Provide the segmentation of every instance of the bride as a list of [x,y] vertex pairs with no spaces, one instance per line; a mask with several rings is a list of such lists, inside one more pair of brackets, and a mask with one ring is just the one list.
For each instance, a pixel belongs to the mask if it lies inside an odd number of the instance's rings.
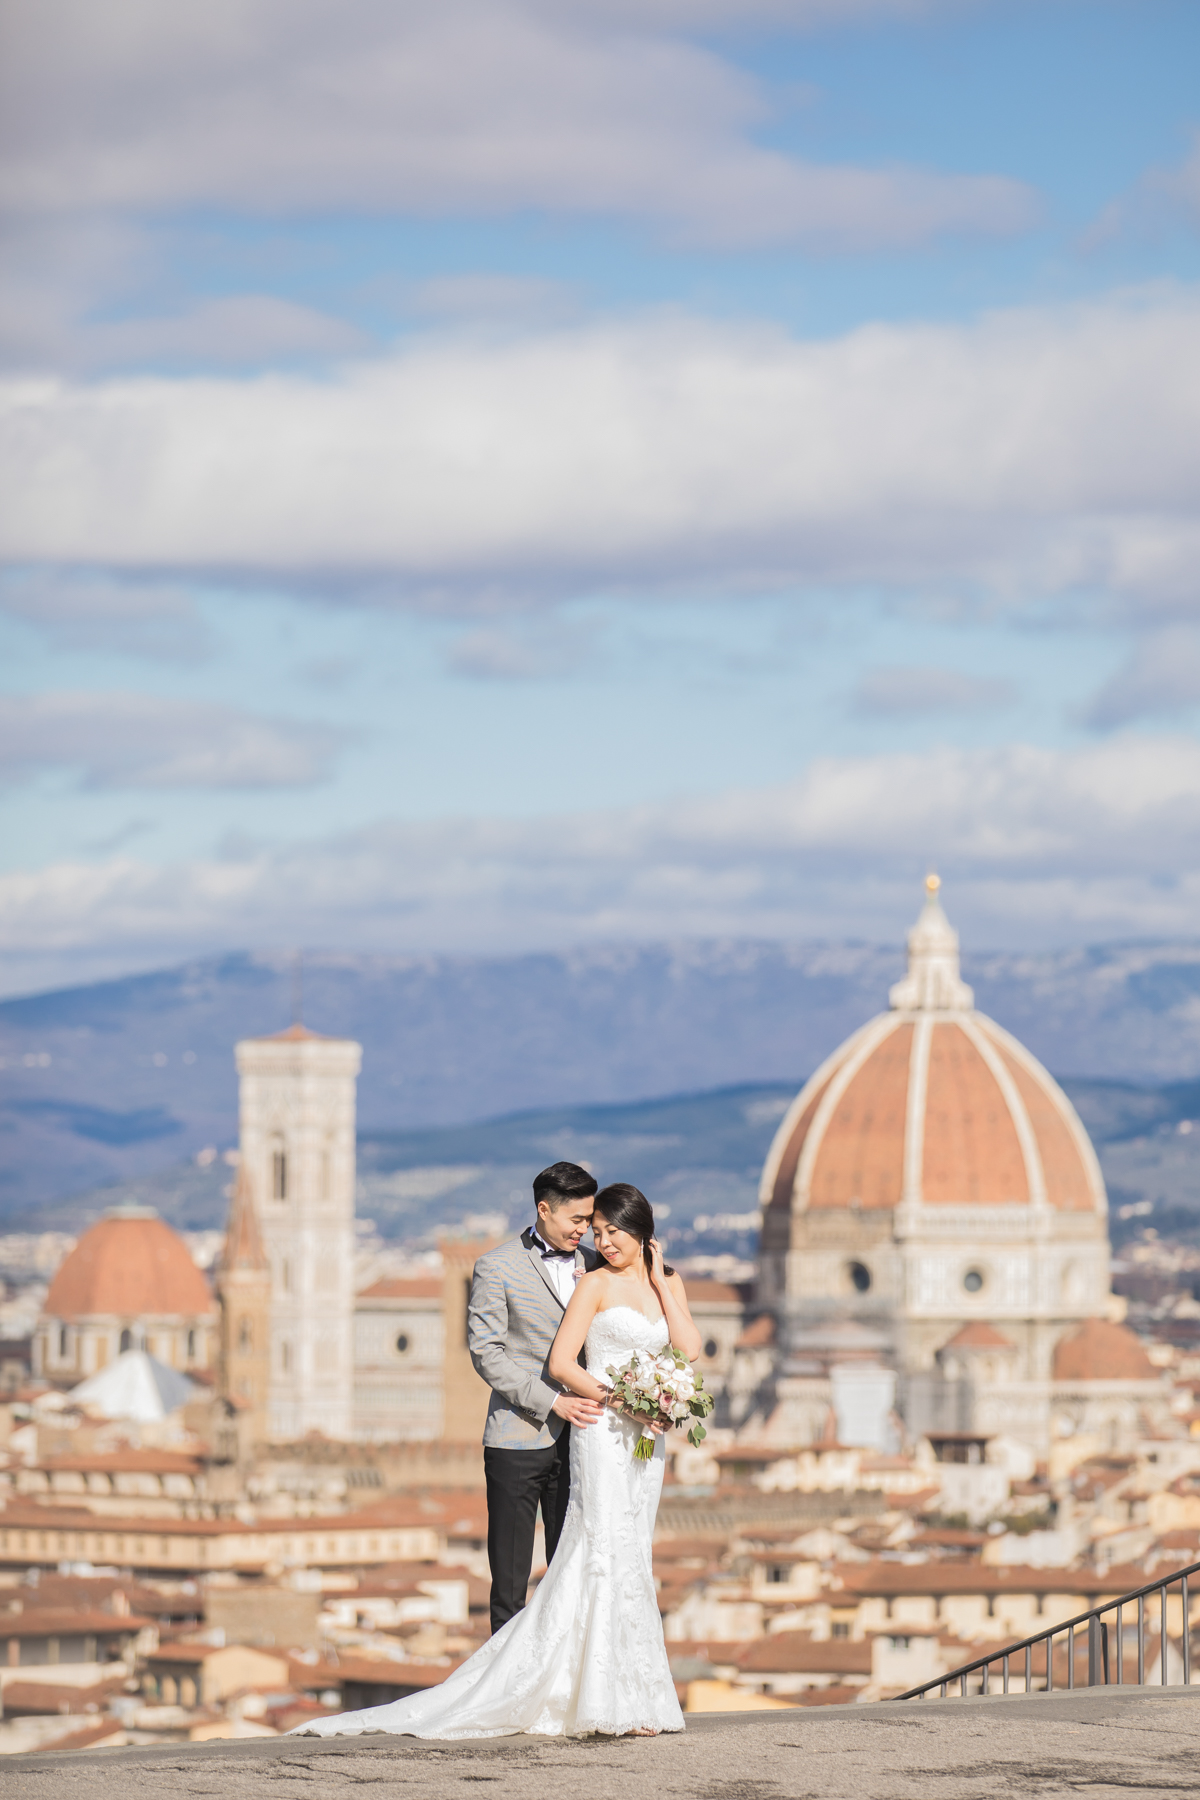
[[[632,1452],[642,1426],[609,1406],[597,1424],[571,1432],[571,1495],[557,1550],[530,1603],[438,1687],[387,1704],[308,1723],[296,1732],[326,1736],[379,1731],[425,1738],[470,1738],[527,1733],[543,1735],[651,1735],[685,1729],[666,1654],[652,1571],[652,1535],[664,1475],[665,1447],[659,1440],[650,1459],[637,1461]],[[596,1195],[593,1238],[604,1265],[580,1277],[551,1349],[548,1372],[560,1387],[606,1404],[611,1396],[602,1376],[609,1365],[619,1369],[638,1349],[658,1353],[670,1343],[694,1361],[702,1342],[689,1312],[682,1278],[664,1264],[649,1203],[636,1187],[615,1183]]]

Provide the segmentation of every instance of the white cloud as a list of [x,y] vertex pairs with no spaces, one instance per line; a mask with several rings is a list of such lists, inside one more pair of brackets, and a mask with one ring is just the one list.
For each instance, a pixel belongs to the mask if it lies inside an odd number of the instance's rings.
[[193,299],[180,294],[171,276],[170,236],[124,220],[70,217],[9,222],[4,233],[5,280],[0,289],[0,365],[6,368],[90,372],[117,367],[231,367],[347,355],[367,348],[368,340],[353,326],[316,309],[262,292]]
[[452,672],[481,680],[538,680],[571,672],[581,666],[594,651],[596,631],[589,623],[540,620],[536,631],[510,623],[496,627],[483,627],[466,633],[451,645],[446,660]]
[[190,788],[240,789],[308,786],[323,778],[341,735],[327,727],[264,719],[224,706],[130,693],[59,693],[34,696],[0,695],[0,778],[12,782],[52,767],[78,771],[85,786],[92,788],[155,789]]
[[1008,704],[1016,697],[1012,683],[1004,680],[975,677],[956,670],[929,666],[895,666],[870,670],[860,681],[853,700],[855,710],[866,715],[900,717],[942,713],[991,711]]
[[34,627],[57,648],[74,650],[100,647],[163,662],[196,662],[209,650],[209,635],[190,596],[175,584],[158,581],[132,581],[34,568],[0,572],[0,612]]
[[210,0],[202,7],[163,6],[156,0],[42,0],[11,12],[0,113],[8,121],[0,202],[21,213],[221,206],[242,210],[493,213],[535,208],[656,220],[687,239],[765,244],[800,238],[841,248],[918,243],[943,232],[1008,232],[1025,228],[1035,211],[1029,189],[1001,176],[811,165],[756,144],[753,133],[771,115],[767,90],[736,66],[681,35],[700,26],[772,18],[786,25],[913,7],[708,7],[704,19],[674,6],[647,9],[539,4],[537,0],[342,0]]
[[1192,933],[1200,896],[1200,745],[1189,739],[1133,736],[1066,753],[1029,747],[823,760],[786,786],[628,809],[530,820],[451,820],[423,825],[393,822],[319,841],[155,869],[129,856],[0,876],[0,935],[10,955],[69,961],[75,955],[139,963],[221,946],[305,942],[384,950],[511,949],[575,941],[741,934],[793,937],[891,936],[932,860],[949,880],[954,916],[976,945],[1094,940],[1102,935]]
[[1162,607],[1194,607],[1200,540],[1200,295],[1185,289],[1076,307],[999,313],[970,326],[869,326],[832,341],[797,341],[772,328],[713,324],[667,314],[496,340],[437,334],[324,379],[275,374],[246,379],[12,380],[0,389],[0,477],[7,500],[0,550],[10,558],[140,569],[286,571],[333,583],[357,579],[432,603],[468,589],[492,598],[653,581],[875,583],[1012,597],[1098,588]]
[[1146,170],[1132,187],[1105,208],[1087,235],[1086,245],[1094,247],[1116,237],[1156,237],[1181,224],[1193,227],[1200,226],[1200,129],[1192,131],[1192,139],[1188,152],[1177,163],[1153,166]]
[[1086,710],[1085,723],[1102,729],[1126,725],[1138,719],[1159,717],[1195,707],[1200,701],[1200,638],[1194,625],[1178,624],[1147,632],[1134,645],[1125,662],[1105,684]]

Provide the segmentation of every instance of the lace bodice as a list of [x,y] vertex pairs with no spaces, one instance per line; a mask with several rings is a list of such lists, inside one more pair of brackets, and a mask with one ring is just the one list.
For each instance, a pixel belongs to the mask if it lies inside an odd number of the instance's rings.
[[605,1380],[607,1367],[621,1368],[638,1349],[655,1354],[666,1348],[669,1341],[669,1332],[664,1316],[653,1322],[637,1309],[619,1305],[597,1312],[585,1339],[585,1349],[588,1371],[601,1380]]

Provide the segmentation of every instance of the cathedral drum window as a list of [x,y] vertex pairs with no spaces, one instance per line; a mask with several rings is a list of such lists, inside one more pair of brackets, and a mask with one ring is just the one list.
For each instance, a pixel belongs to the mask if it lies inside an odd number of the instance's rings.
[[847,1265],[846,1273],[851,1286],[857,1293],[866,1293],[872,1288],[872,1273],[862,1261],[854,1260]]
[[400,1333],[395,1340],[395,1348],[397,1353],[402,1356],[406,1355],[410,1348],[410,1337],[405,1333]]
[[986,1278],[983,1270],[973,1266],[965,1271],[962,1277],[962,1287],[969,1294],[973,1295],[982,1292],[986,1284]]

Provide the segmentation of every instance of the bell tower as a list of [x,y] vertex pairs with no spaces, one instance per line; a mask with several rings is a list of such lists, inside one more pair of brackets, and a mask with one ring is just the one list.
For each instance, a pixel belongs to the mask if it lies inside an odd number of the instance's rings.
[[235,1049],[239,1076],[241,1172],[258,1204],[258,1221],[270,1276],[270,1360],[267,1401],[267,1433],[273,1442],[292,1441],[314,1430],[336,1439],[352,1435],[356,1079],[361,1066],[361,1046],[353,1041],[323,1037],[298,1023],[273,1036],[241,1041]]

